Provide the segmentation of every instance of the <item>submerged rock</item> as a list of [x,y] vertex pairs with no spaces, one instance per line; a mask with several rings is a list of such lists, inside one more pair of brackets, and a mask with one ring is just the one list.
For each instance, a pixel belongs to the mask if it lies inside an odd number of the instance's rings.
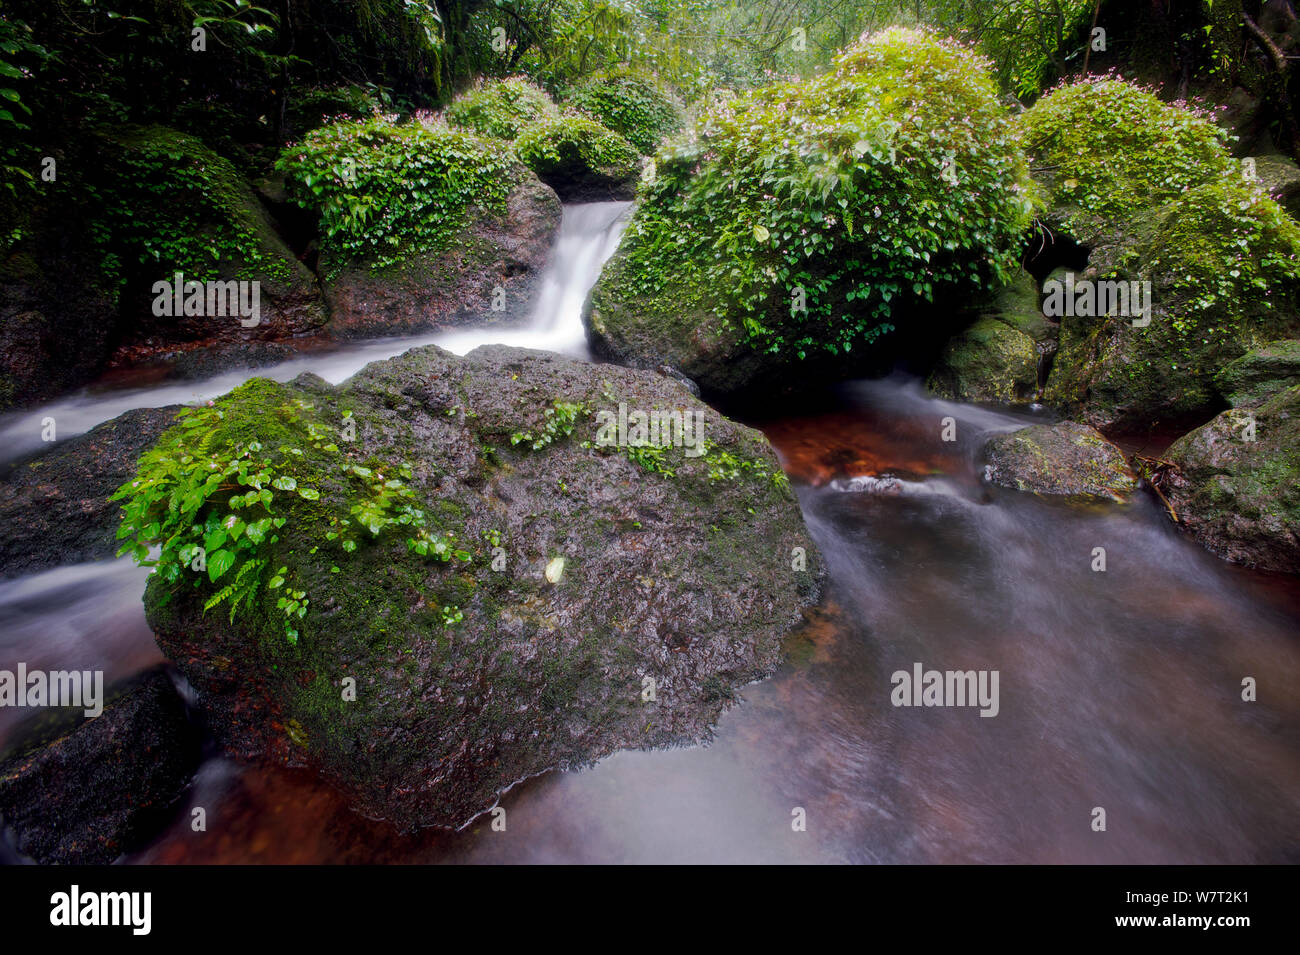
[[165,825],[199,764],[201,735],[188,718],[186,706],[165,671],[156,668],[105,707],[101,716],[87,720],[69,734],[0,763],[0,822],[10,833],[17,852],[42,864],[104,865],[146,841]]
[[1068,421],[1052,425],[1038,425],[990,438],[983,451],[985,462],[984,479],[989,484],[1042,495],[1123,500],[1136,489],[1137,483],[1122,452],[1108,442],[1094,428]]
[[1291,385],[1253,404],[1223,412],[1212,421],[1175,442],[1164,456],[1176,466],[1168,471],[1162,485],[1184,528],[1208,549],[1224,558],[1261,569],[1300,573],[1300,385]]
[[136,458],[174,423],[179,405],[161,408],[132,410],[85,433],[60,443],[42,456],[16,465],[0,482],[0,577],[9,577],[68,564],[111,557],[117,549],[116,532],[120,517],[119,506],[109,500],[115,490],[135,472]]
[[[263,486],[274,514],[287,520],[264,544],[265,571],[251,569],[263,585],[230,621],[224,604],[205,614],[209,575],[155,573],[145,603],[160,645],[196,688],[215,736],[234,755],[315,768],[350,794],[359,810],[403,827],[463,825],[519,779],[552,769],[582,766],[622,748],[663,746],[704,739],[737,687],[771,673],[781,657],[782,638],[817,597],[823,565],[773,451],[761,434],[723,418],[668,377],[503,346],[480,348],[461,359],[430,346],[376,363],[338,389],[307,375],[285,386],[256,378],[217,403],[206,446],[219,458],[247,451],[286,480]],[[602,438],[635,440],[638,415],[665,412],[688,424],[651,446],[604,445]],[[159,443],[158,453],[183,455],[198,433],[182,424]],[[227,510],[220,497],[194,520],[224,527]],[[306,602],[287,619],[276,597],[300,593]],[[253,522],[262,504],[229,512]]]

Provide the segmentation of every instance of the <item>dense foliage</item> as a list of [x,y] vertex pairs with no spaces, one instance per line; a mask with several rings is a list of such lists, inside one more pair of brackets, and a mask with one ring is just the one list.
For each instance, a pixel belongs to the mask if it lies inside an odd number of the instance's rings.
[[573,170],[576,174],[586,171],[598,172],[611,179],[624,179],[635,175],[641,158],[636,148],[623,137],[593,121],[579,116],[564,116],[537,123],[527,128],[516,141],[515,146],[521,159],[545,181],[551,173]]
[[569,102],[608,128],[620,134],[645,154],[653,152],[664,138],[680,129],[684,121],[680,104],[652,77],[626,71],[610,71],[598,75],[572,93]]
[[485,80],[457,98],[446,110],[445,117],[450,125],[493,137],[514,140],[530,123],[559,114],[547,92],[521,77],[509,77],[501,80]]
[[443,248],[463,221],[470,205],[503,212],[515,161],[512,155],[471,135],[441,126],[416,123],[398,124],[378,116],[364,121],[339,123],[314,131],[298,144],[286,149],[278,164],[288,177],[292,198],[321,217],[322,254],[336,264],[359,258],[379,269],[411,255]]
[[963,48],[921,32],[895,29],[864,39],[837,61],[834,71],[807,83],[776,85],[726,104],[700,122],[693,139],[660,153],[658,169],[624,241],[628,271],[639,294],[656,296],[685,276],[725,297],[717,313],[739,325],[755,347],[800,357],[814,350],[849,351],[889,331],[901,307],[932,300],[942,291],[1000,285],[1016,256],[1030,210],[1028,170],[983,62]]
[[1225,146],[1227,133],[1191,109],[1162,103],[1153,93],[1114,77],[1077,82],[1051,92],[1020,117],[1024,145],[1052,185],[1051,202],[1103,217],[1126,217],[1143,206],[1171,198],[1192,187],[1239,173]]

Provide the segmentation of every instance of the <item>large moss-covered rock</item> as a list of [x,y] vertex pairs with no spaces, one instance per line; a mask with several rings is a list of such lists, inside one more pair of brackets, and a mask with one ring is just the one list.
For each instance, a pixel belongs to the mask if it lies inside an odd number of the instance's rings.
[[285,151],[279,162],[292,199],[321,217],[320,269],[331,314],[329,332],[339,338],[378,337],[432,330],[467,323],[508,322],[525,316],[535,281],[546,262],[562,215],[557,195],[498,142],[483,139],[433,122],[397,124],[378,117],[364,122],[346,122],[319,129]]
[[635,148],[620,135],[584,117],[567,116],[542,121],[526,128],[514,143],[522,160],[565,202],[632,200],[641,166],[641,157]]
[[41,864],[105,865],[146,842],[166,826],[200,761],[200,736],[166,671],[151,670],[110,701],[99,716],[81,723],[71,732],[43,745],[25,745],[23,751],[0,764],[0,825],[13,831],[15,851]]
[[503,79],[481,79],[474,87],[458,96],[446,109],[445,116],[449,125],[493,137],[513,140],[528,126],[542,120],[556,117],[559,111],[546,91],[522,77],[508,77]]
[[[250,570],[264,586],[229,620],[225,605],[203,612],[214,587],[205,576],[159,569],[145,594],[148,617],[163,649],[195,686],[214,732],[228,750],[240,756],[313,766],[350,793],[361,811],[407,826],[463,824],[516,781],[551,768],[580,766],[623,747],[653,747],[703,738],[737,687],[771,672],[780,658],[782,637],[816,596],[822,565],[774,453],[761,434],[722,418],[669,377],[505,347],[481,348],[461,359],[430,346],[372,365],[339,389],[307,375],[286,386],[255,379],[197,415],[201,432],[178,425],[157,451],[180,458],[197,444],[222,460],[246,452],[281,473],[264,491],[285,524],[261,545],[265,567]],[[626,412],[680,412],[702,421],[698,457],[683,448],[602,445],[603,413]],[[226,491],[212,499],[211,527],[227,527]],[[229,512],[252,523],[261,503]],[[295,601],[286,619],[277,595]]]
[[1149,210],[1129,223],[1122,234],[1095,247],[1088,269],[1078,278],[1093,281],[1151,282],[1152,309],[1147,326],[1137,316],[1063,317],[1060,344],[1046,391],[1049,401],[1101,428],[1141,433],[1162,426],[1201,422],[1223,406],[1213,378],[1220,368],[1256,344],[1300,333],[1300,226],[1259,190],[1245,183],[1216,183],[1195,188],[1159,209]]
[[1052,425],[1038,425],[990,438],[983,449],[985,481],[989,484],[1047,496],[1059,496],[1071,498],[1123,500],[1137,488],[1136,480],[1122,452],[1108,442],[1094,429],[1082,424],[1067,421]]
[[[102,217],[100,227],[110,275],[120,293],[122,358],[130,360],[176,342],[231,342],[252,339],[287,339],[319,330],[326,321],[325,309],[317,278],[286,245],[252,187],[233,166],[193,136],[163,127],[119,127],[100,135]],[[254,281],[259,291],[259,324],[245,328],[239,316],[155,314],[155,282],[173,283],[177,271],[188,281]]]
[[1020,119],[1024,142],[1041,177],[1049,225],[1081,242],[1089,251],[1088,267],[1076,276],[1078,282],[1151,282],[1151,315],[1067,315],[1061,318],[1060,342],[1046,389],[1046,399],[1070,415],[1105,429],[1136,433],[1201,422],[1223,406],[1212,379],[1217,369],[1260,342],[1293,335],[1300,326],[1300,227],[1258,185],[1245,181],[1240,163],[1229,155],[1222,131],[1196,112],[1162,103],[1154,95],[1118,80],[1107,79],[1068,86],[1043,98]]
[[929,350],[952,328],[953,310],[934,303],[1002,286],[1012,273],[1030,207],[1028,170],[983,62],[964,49],[916,31],[891,30],[863,39],[838,60],[833,71],[807,82],[777,84],[720,104],[698,123],[691,140],[664,149],[618,251],[593,291],[587,323],[595,351],[613,360],[642,367],[675,366],[715,394],[884,364],[917,344]]
[[0,481],[0,578],[112,556],[117,548],[116,532],[120,516],[118,506],[108,500],[117,488],[134,473],[136,460],[173,422],[180,407],[132,410],[85,433],[60,443],[38,458],[17,464]]
[[1183,528],[1210,550],[1227,559],[1263,569],[1300,573],[1300,386],[1294,385],[1270,394],[1258,403],[1225,411],[1209,423],[1174,442],[1164,456],[1176,466],[1168,471],[1162,484]]

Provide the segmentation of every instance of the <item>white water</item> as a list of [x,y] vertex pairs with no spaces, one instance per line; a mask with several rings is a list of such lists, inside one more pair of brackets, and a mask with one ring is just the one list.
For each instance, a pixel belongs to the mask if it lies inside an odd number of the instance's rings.
[[461,356],[483,344],[502,344],[559,352],[585,359],[589,357],[581,315],[586,297],[621,238],[630,202],[566,205],[556,245],[540,282],[538,297],[527,325],[517,329],[470,329],[359,342],[335,351],[301,357],[277,365],[229,371],[207,379],[172,382],[150,387],[93,392],[86,389],[43,405],[0,417],[0,464],[41,450],[44,418],[54,418],[58,440],[76,436],[131,409],[179,404],[197,404],[221,396],[254,376],[286,381],[309,371],[334,384],[347,380],[369,363],[393,357],[415,347],[434,344]]

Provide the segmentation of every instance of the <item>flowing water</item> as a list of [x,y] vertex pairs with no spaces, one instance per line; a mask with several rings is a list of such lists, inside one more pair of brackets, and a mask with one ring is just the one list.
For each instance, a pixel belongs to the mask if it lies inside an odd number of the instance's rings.
[[[1204,552],[1173,530],[1155,502],[1074,506],[1013,493],[992,493],[979,483],[977,452],[985,436],[1042,419],[1034,413],[998,412],[930,399],[908,378],[841,385],[779,419],[755,423],[770,435],[793,482],[812,533],[829,564],[827,599],[788,644],[788,661],[773,679],[745,688],[743,704],[725,714],[711,745],[656,752],[621,752],[591,769],[530,779],[504,795],[507,831],[492,831],[488,819],[459,834],[431,830],[405,837],[348,810],[336,793],[307,772],[245,767],[222,758],[206,761],[174,826],[129,862],[1300,862],[1300,586],[1292,579],[1239,571]],[[19,658],[51,665],[88,666],[88,655],[116,674],[158,659],[139,608],[140,574],[117,562],[63,569],[0,585],[0,668]],[[584,353],[576,311],[604,258],[617,242],[619,206],[570,207],[546,295],[567,304],[539,308],[533,327],[510,341]],[[924,669],[998,671],[998,714],[990,719],[972,707],[898,707],[891,702],[892,673]],[[416,342],[371,343],[330,359],[342,370],[428,340],[451,343],[456,351],[507,337],[459,334]],[[188,824],[190,806],[207,809],[208,832],[192,833]],[[1242,678],[1259,681],[1257,702],[1243,702]],[[955,418],[957,441],[941,440],[943,418]],[[1105,809],[1106,832],[1093,831],[1094,809]],[[1106,570],[1094,570],[1096,548],[1105,548]],[[794,831],[800,809],[807,831]]]

